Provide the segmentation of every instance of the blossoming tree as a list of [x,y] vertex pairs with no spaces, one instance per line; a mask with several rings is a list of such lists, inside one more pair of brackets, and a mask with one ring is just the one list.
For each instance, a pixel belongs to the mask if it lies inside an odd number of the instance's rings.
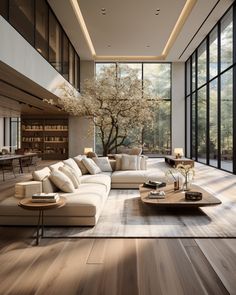
[[115,75],[115,68],[109,67],[102,70],[98,77],[84,81],[82,93],[77,98],[73,90],[64,84],[61,88],[61,94],[57,103],[67,112],[75,116],[83,116],[90,117],[95,125],[97,134],[100,138],[103,150],[103,155],[116,151],[118,147],[123,146],[126,140],[132,133],[133,143],[142,144],[142,131],[145,125],[147,127],[153,118],[153,112],[158,106],[158,99],[153,97],[149,91],[148,81],[142,81],[138,78],[138,74],[136,70],[128,68],[122,68],[122,75]]

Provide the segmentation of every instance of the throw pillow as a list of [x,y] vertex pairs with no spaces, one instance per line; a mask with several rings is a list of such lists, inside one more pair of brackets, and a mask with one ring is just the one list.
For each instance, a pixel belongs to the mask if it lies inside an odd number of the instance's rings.
[[96,164],[101,170],[103,172],[112,172],[112,168],[108,159],[108,157],[101,157],[97,158],[93,158],[93,160]]
[[82,173],[80,169],[74,159],[71,158],[63,161],[66,166],[68,166],[76,172],[77,177],[78,181],[80,181],[79,178],[81,175],[82,177]]
[[122,155],[122,162],[121,166],[122,170],[138,170],[138,166],[137,159],[138,157],[135,155]]
[[75,189],[77,189],[79,187],[80,181],[79,177],[77,177],[76,171],[69,167],[70,166],[65,165],[64,167],[60,167],[59,170],[59,171],[63,172],[66,176],[68,176],[70,180],[71,180],[73,184]]
[[90,174],[95,175],[93,174],[97,174],[103,171],[101,171],[101,170],[92,159],[86,158],[85,158],[81,160],[83,161],[82,162],[88,170]]
[[42,181],[45,178],[50,175],[50,169],[47,167],[44,168],[36,171],[34,171],[32,172],[32,176],[34,180],[38,181]]
[[49,166],[49,167],[51,171],[56,170],[60,169],[59,168],[64,166],[63,162],[61,161],[59,162],[58,162]]
[[141,156],[140,159],[141,159],[140,162],[140,170],[147,170],[147,157],[145,156]]
[[76,163],[80,169],[83,175],[86,174],[90,173],[89,172],[85,165],[83,164],[82,159],[86,158],[87,157],[83,155],[79,155],[75,157],[74,158],[74,159]]
[[74,186],[72,182],[65,174],[58,170],[54,170],[49,177],[50,180],[62,191],[67,193],[71,193],[75,191]]

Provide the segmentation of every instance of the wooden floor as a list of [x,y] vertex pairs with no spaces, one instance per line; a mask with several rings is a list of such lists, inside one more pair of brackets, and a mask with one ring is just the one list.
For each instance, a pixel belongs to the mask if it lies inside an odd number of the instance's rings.
[[98,294],[117,295],[126,295],[189,294],[236,294],[236,240],[226,239],[203,239],[199,240],[189,239],[67,239],[45,239],[41,240],[40,246],[34,246],[32,239],[18,235],[9,231],[5,236],[1,231],[0,254],[0,294],[20,294],[24,295],[33,294],[66,294],[71,295],[75,294],[94,295]]
[[[35,246],[35,240],[31,238],[35,232],[35,228],[27,227],[23,231],[13,227],[0,227],[0,295],[11,294],[44,294],[71,295],[75,294],[98,295],[130,295],[187,294],[236,294],[236,239],[136,239],[124,239],[120,238],[108,239],[81,238],[73,239],[42,239],[39,246]],[[15,181],[30,179],[30,172],[15,179],[9,179],[4,183],[0,181],[0,199],[12,194]],[[233,177],[227,174],[224,179],[227,189],[219,192],[230,196],[234,190]],[[204,165],[200,173],[208,172]],[[218,185],[212,178],[212,185]],[[236,199],[233,195],[232,202]]]

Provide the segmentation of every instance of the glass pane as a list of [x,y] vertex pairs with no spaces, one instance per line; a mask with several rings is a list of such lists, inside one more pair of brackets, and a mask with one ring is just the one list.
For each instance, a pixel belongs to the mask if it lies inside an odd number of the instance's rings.
[[147,64],[149,63],[144,63],[143,66],[143,79],[146,80],[150,81],[152,93],[159,98],[164,99],[171,99],[171,84],[170,86],[171,80],[171,65],[167,63],[153,63]]
[[49,15],[49,61],[57,71],[61,72],[62,70],[62,54],[61,50],[62,36],[62,32],[59,24],[52,12],[50,10]]
[[69,81],[73,86],[74,84],[74,78],[75,62],[74,49],[70,43],[69,45]]
[[120,75],[124,77],[126,75],[127,77],[126,68],[128,69],[132,69],[137,71],[137,75],[140,80],[142,79],[142,64],[140,63],[119,63],[118,67]]
[[206,83],[206,41],[204,41],[200,46],[198,49],[198,87],[199,87],[205,83]]
[[1,15],[6,19],[8,19],[8,0],[1,0],[0,3],[0,15]]
[[216,76],[218,71],[218,46],[217,29],[219,27],[216,27],[212,32],[210,35],[209,42],[209,65],[210,79]]
[[231,69],[225,73],[221,76],[221,168],[228,171],[232,171],[233,145],[233,82],[232,75],[233,77],[232,69]]
[[65,34],[64,32],[63,34],[63,76],[68,82],[69,80],[69,41],[66,35]]
[[221,22],[221,71],[222,71],[231,65],[232,65],[233,61],[233,31],[232,12],[232,8],[224,17]]
[[192,56],[192,91],[195,91],[196,81],[196,56],[195,52]]
[[189,58],[186,64],[186,92],[188,96],[190,93],[190,73],[191,75],[190,70],[190,60]]
[[192,98],[192,122],[191,120],[192,128],[192,159],[196,159],[196,93],[193,93]]
[[116,64],[114,63],[96,63],[96,67],[95,69],[96,73],[96,77],[98,77],[104,70],[105,69],[111,67],[115,70],[116,66]]
[[48,7],[47,3],[43,0],[39,1],[35,1],[36,9],[35,8],[36,18],[35,37],[35,47],[47,60],[48,58]]
[[34,46],[34,1],[30,0],[12,0],[10,1],[9,2],[9,20],[10,22],[16,29],[30,44]]
[[75,56],[75,88],[79,90],[80,88],[80,60],[78,55],[76,53]]
[[216,167],[218,166],[218,115],[218,97],[217,92],[218,80],[216,79],[210,83],[210,87],[209,108],[209,135],[210,139],[209,148],[209,164]]
[[187,146],[186,154],[189,159],[191,155],[190,156],[191,142],[191,133],[190,135],[191,129],[191,107],[190,103],[191,103],[190,97],[187,97],[186,102],[186,116],[187,114],[186,121],[187,144],[186,146]]
[[197,108],[198,120],[198,125],[197,129],[198,135],[198,161],[204,163],[206,163],[206,87],[202,87],[198,92]]

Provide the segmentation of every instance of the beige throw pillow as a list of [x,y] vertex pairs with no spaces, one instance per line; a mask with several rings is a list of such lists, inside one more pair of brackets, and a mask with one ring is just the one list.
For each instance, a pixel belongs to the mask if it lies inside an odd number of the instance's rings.
[[63,161],[65,165],[69,167],[75,171],[77,176],[79,182],[79,177],[82,176],[82,173],[80,169],[74,159],[70,158],[68,159]]
[[73,169],[66,165],[64,167],[60,167],[59,170],[60,171],[66,175],[71,180],[73,184],[75,189],[79,188],[80,180],[76,173]]
[[77,155],[79,156],[74,157],[74,159],[76,163],[80,169],[83,175],[86,174],[90,173],[89,172],[85,165],[83,164],[82,159],[86,158],[86,156],[81,155]]
[[93,174],[97,174],[103,171],[101,171],[101,170],[92,159],[88,158],[84,158],[83,160],[82,158],[82,162],[88,170],[90,174],[95,175]]
[[59,168],[64,166],[64,164],[61,160],[60,162],[58,162],[49,166],[49,167],[51,171],[58,170]]
[[54,170],[49,177],[52,182],[62,191],[67,193],[71,193],[75,191],[74,185],[73,184],[71,180],[65,174],[58,170]]
[[45,168],[35,171],[32,172],[32,176],[34,180],[39,181],[41,181],[48,176],[49,176],[51,171],[50,170],[48,167],[45,167]]
[[139,170],[138,163],[138,157],[135,155],[122,155],[121,166],[122,170]]
[[108,157],[101,157],[97,158],[93,158],[93,160],[96,164],[101,170],[103,172],[112,172],[112,168],[109,161]]
[[116,166],[115,170],[117,171],[121,170],[122,158],[122,154],[116,154],[115,157],[116,162]]
[[57,192],[59,190],[57,186],[55,186],[53,182],[50,179],[48,175],[47,177],[45,177],[42,181],[42,192],[46,193],[50,193]]

